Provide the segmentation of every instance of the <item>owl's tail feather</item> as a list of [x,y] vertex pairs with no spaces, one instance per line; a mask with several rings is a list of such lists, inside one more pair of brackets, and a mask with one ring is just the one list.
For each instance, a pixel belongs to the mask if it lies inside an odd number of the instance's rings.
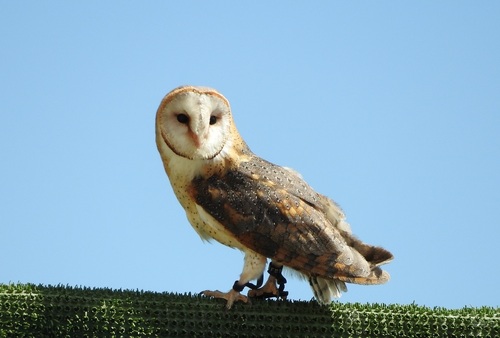
[[346,241],[346,244],[361,254],[366,261],[373,267],[379,266],[385,264],[389,262],[394,258],[392,254],[384,248],[367,244],[361,241],[354,236],[346,232],[342,232],[343,237]]
[[334,277],[344,282],[359,284],[364,285],[371,285],[384,284],[390,280],[390,276],[388,272],[378,267],[374,267],[368,276],[358,276],[346,275],[336,274]]
[[311,287],[313,291],[315,297],[319,303],[325,305],[330,303],[332,298],[338,298],[341,296],[341,292],[347,292],[347,288],[344,282],[338,279],[327,279],[315,276],[308,276],[308,280]]
[[307,278],[312,289],[315,297],[320,304],[329,304],[332,298],[336,298],[340,297],[342,292],[348,292],[345,283],[350,283],[368,285],[383,284],[389,281],[390,277],[389,273],[376,266],[373,261],[369,262],[365,260],[363,255],[354,250],[352,252],[355,258],[355,263],[349,266],[338,263],[334,264],[339,268],[330,278],[326,278],[315,275],[309,275]]
[[359,276],[346,275],[339,273],[332,279],[328,279],[316,276],[309,276],[307,277],[315,297],[319,303],[325,305],[330,303],[332,298],[339,298],[342,292],[347,292],[346,282],[365,285],[385,284],[390,278],[390,274],[378,267],[374,267],[368,276],[361,277]]

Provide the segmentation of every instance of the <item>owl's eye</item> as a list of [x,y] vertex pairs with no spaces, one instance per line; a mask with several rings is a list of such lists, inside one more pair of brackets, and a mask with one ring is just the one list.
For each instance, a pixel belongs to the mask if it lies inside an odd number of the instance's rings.
[[212,115],[213,116],[210,116],[209,124],[212,125],[214,125],[217,121],[217,117]]
[[182,113],[177,115],[177,120],[179,123],[186,124],[189,122],[189,118],[186,114],[182,114]]

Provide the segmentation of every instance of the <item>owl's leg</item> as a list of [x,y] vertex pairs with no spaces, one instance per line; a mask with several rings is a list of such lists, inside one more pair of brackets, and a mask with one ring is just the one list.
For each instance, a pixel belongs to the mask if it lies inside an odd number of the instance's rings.
[[252,251],[246,251],[244,261],[244,266],[241,274],[239,280],[235,281],[231,290],[227,292],[215,291],[211,291],[207,290],[200,293],[206,296],[225,299],[227,299],[226,308],[230,309],[235,301],[242,301],[246,303],[248,302],[248,298],[240,293],[250,281],[259,278],[263,273],[267,262],[267,258]]
[[279,298],[286,299],[288,295],[288,291],[284,291],[286,279],[282,274],[283,267],[281,264],[274,262],[270,262],[268,270],[269,277],[265,284],[260,288],[252,288],[248,293],[249,298],[268,298],[275,297]]

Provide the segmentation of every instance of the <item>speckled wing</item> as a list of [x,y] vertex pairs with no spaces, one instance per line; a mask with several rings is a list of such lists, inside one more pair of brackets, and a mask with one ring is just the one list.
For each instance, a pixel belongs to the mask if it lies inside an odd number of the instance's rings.
[[254,251],[307,275],[338,279],[349,282],[365,284],[376,284],[385,282],[382,271],[377,266],[391,259],[392,255],[384,249],[367,245],[353,237],[348,229],[344,229],[328,219],[328,208],[334,207],[331,201],[317,193],[294,172],[285,168],[277,166],[252,155],[249,161],[243,162],[236,168],[208,178],[197,178],[193,180],[191,190],[196,203],[235,236],[240,243]]

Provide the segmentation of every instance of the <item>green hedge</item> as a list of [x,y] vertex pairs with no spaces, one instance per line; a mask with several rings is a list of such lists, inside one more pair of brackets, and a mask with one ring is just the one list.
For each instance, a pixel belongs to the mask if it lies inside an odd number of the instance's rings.
[[292,301],[255,301],[250,305],[238,303],[229,311],[224,309],[225,302],[189,294],[156,293],[152,292],[81,288],[62,286],[38,286],[30,284],[0,285],[0,337],[128,337],[132,336],[151,337],[323,337],[499,337],[500,308],[466,308],[459,310],[451,310],[440,308],[431,309],[415,305],[352,304],[334,303],[329,307],[321,307],[314,302]]

